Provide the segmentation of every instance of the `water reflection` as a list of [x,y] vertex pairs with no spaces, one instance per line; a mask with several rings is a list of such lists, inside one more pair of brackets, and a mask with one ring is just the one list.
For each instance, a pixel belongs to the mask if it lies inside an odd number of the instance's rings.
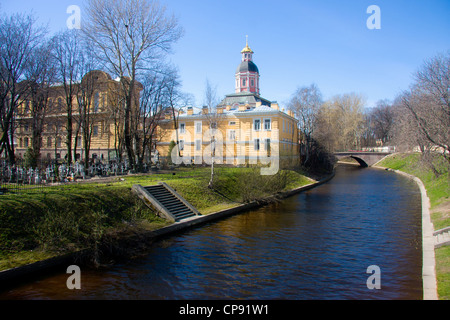
[[[414,183],[392,173],[371,169],[362,169],[351,166],[345,166],[338,169],[336,176],[331,182],[280,202],[195,229],[156,243],[143,259],[138,259],[100,271],[82,270],[82,289],[77,292],[65,288],[66,274],[57,275],[4,293],[0,298],[47,299],[422,299],[421,262],[420,195]],[[366,270],[369,265],[378,265],[381,269],[381,290],[369,290],[366,285],[367,276]]]

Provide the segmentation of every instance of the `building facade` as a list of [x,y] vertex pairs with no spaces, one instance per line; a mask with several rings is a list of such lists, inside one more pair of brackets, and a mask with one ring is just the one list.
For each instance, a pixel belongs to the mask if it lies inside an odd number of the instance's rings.
[[[256,164],[277,164],[282,167],[296,164],[299,158],[297,121],[291,111],[283,112],[277,103],[263,98],[259,94],[259,71],[252,59],[253,52],[247,44],[241,52],[242,60],[235,73],[236,80],[234,93],[227,95],[213,111],[205,107],[195,110],[191,107],[179,112],[175,120],[170,113],[160,124],[157,148],[160,155],[164,157],[169,157],[173,163],[200,164],[220,163],[233,165]],[[174,149],[169,150],[171,142],[178,142]],[[174,121],[178,129],[174,129]]]
[[[86,154],[86,147],[89,147],[89,159],[111,160],[116,158],[118,153],[123,151],[123,147],[120,142],[123,124],[123,100],[120,93],[120,80],[111,78],[106,72],[97,70],[86,73],[81,82],[73,85],[72,106],[72,160],[85,160]],[[24,100],[18,108],[16,121],[18,125],[14,135],[15,153],[17,158],[23,158],[28,148],[33,147],[33,140],[36,136],[35,131],[37,125],[41,126],[40,131],[40,159],[46,160],[65,159],[67,154],[67,94],[63,85],[57,85],[48,89],[47,103],[44,114],[37,115],[34,111],[32,98]],[[135,103],[134,110],[139,111],[139,99],[133,99]],[[36,117],[42,116],[42,124],[36,123]],[[141,88],[138,83],[136,90],[137,97]]]

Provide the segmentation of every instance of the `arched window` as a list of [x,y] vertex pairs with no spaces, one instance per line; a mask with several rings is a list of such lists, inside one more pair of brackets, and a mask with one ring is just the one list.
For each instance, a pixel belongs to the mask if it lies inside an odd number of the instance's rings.
[[94,111],[95,113],[99,111],[99,94],[97,91],[94,96]]
[[25,101],[24,114],[28,114],[30,111],[30,101],[27,100]]

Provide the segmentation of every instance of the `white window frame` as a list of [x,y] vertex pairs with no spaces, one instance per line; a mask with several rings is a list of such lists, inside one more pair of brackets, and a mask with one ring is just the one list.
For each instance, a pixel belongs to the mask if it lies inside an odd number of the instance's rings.
[[[263,121],[263,125],[264,131],[271,131],[272,123],[271,118],[265,118]],[[266,121],[270,122],[269,123],[269,128],[266,128]]]
[[271,140],[270,138],[266,138],[265,140],[264,138],[264,150],[269,151],[271,148]]
[[[261,119],[254,119],[253,122],[253,131],[261,131]],[[258,128],[256,128],[256,123],[260,123],[259,124]]]
[[184,123],[180,123],[180,129],[179,127],[180,134],[185,134],[186,132],[186,124]]
[[260,140],[261,139],[257,138],[255,139],[254,140],[254,151],[259,151],[260,149]]
[[236,140],[236,130],[232,129],[234,130],[229,130],[229,140],[232,141]]
[[202,144],[202,140],[200,139],[196,139],[195,142],[195,150],[197,151],[201,151],[202,147],[201,149]]
[[195,133],[197,134],[201,134],[202,132],[202,121],[195,121]]

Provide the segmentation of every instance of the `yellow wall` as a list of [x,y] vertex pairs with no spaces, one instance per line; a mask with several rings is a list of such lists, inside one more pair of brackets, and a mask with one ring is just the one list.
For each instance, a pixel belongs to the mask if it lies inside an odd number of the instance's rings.
[[[256,164],[258,157],[278,154],[281,158],[286,157],[290,157],[298,155],[298,140],[297,121],[291,116],[281,111],[277,111],[266,114],[241,114],[227,113],[219,117],[219,124],[218,129],[222,136],[223,142],[221,150],[216,150],[216,155],[215,162],[220,163],[239,164],[243,164],[247,162]],[[185,156],[184,162],[189,164],[192,160],[199,165],[202,161],[201,157],[209,155],[210,142],[209,137],[206,132],[209,128],[209,121],[206,116],[198,114],[194,115],[188,115],[184,113],[178,119],[179,134],[177,139],[182,140],[181,144],[184,144],[184,148],[181,152],[181,157]],[[157,149],[161,156],[165,157],[168,156],[169,146],[170,141],[177,141],[172,119],[167,119],[160,125],[159,132],[159,141]],[[271,119],[271,126],[270,130],[265,130],[264,125],[264,119]],[[260,119],[260,131],[254,131],[254,119]],[[196,122],[202,122],[202,134],[196,133]],[[271,141],[269,154],[265,147],[265,141],[268,137]],[[230,139],[230,130],[235,130],[235,139],[232,143]],[[196,145],[198,139],[202,139],[201,150],[197,150]],[[255,139],[259,139],[259,151],[255,150]],[[180,131],[184,124],[184,134]]]

